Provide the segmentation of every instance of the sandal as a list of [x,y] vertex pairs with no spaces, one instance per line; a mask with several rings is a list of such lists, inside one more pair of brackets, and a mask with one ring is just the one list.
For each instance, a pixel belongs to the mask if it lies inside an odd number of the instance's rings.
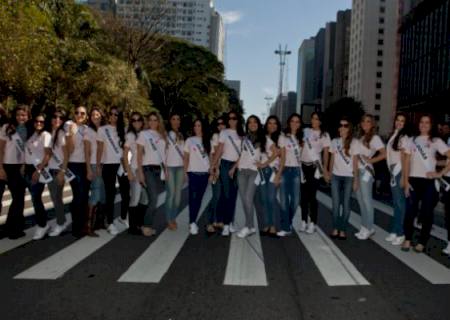
[[417,244],[414,248],[413,250],[417,253],[423,253],[425,249],[425,246],[421,244]]
[[156,232],[153,228],[149,227],[142,227],[141,230],[142,230],[142,234],[146,237],[150,237],[155,235],[156,233]]

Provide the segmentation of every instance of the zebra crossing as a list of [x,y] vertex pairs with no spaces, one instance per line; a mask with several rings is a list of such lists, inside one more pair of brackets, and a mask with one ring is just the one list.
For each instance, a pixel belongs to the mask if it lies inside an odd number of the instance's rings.
[[[319,227],[314,235],[298,232],[300,221],[300,209],[298,209],[293,224],[295,232],[295,238],[272,240],[281,242],[294,239],[298,239],[298,249],[305,248],[305,252],[312,260],[325,284],[330,287],[372,286],[366,275],[352,261],[352,257],[345,254],[333,240]],[[121,283],[159,284],[166,275],[184,247],[189,237],[188,221],[189,213],[188,207],[184,207],[177,218],[178,228],[176,232],[165,230],[160,233],[137,258],[129,262],[128,266],[115,281]],[[229,238],[224,238],[223,242],[229,242],[228,255],[222,285],[227,286],[260,287],[270,287],[271,283],[267,275],[267,267],[264,252],[264,244],[258,233],[245,239],[240,239],[234,234]],[[15,275],[13,278],[17,280],[56,280],[61,279],[76,266],[82,264],[87,258],[100,252],[107,246],[114,246],[114,239],[127,236],[122,235],[112,236],[102,231],[99,238],[82,238]],[[372,242],[385,251],[387,255],[391,256],[402,262],[403,266],[413,271],[432,285],[450,285],[450,269],[426,254],[406,253],[384,241],[387,232],[377,225],[375,235],[367,242]],[[0,240],[0,258],[5,254],[31,241],[32,229],[29,229],[25,238],[14,241],[6,239]],[[244,216],[240,199],[238,199],[235,221],[237,227],[244,226]],[[331,209],[331,199],[326,194],[318,192],[318,201],[326,207]],[[211,190],[208,188],[202,203],[199,219],[207,206],[211,197]],[[350,222],[356,229],[360,224],[360,216],[352,211]],[[163,206],[165,199],[165,192],[158,196],[158,207]],[[258,226],[258,220],[255,212],[255,226]],[[38,245],[45,245],[45,241],[40,241]],[[381,208],[380,204],[375,205]]]

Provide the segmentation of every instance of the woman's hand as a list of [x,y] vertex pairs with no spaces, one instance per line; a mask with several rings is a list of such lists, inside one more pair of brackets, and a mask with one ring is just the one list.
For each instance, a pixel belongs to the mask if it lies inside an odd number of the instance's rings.
[[354,178],[353,181],[353,190],[354,192],[358,191],[359,187],[359,180],[358,178]]
[[138,178],[139,182],[142,186],[146,187],[145,177],[143,172],[141,171],[143,170],[139,170],[138,173]]
[[37,169],[32,175],[32,184],[37,184],[39,181],[40,173]]
[[87,171],[87,180],[92,182],[95,178],[96,176],[94,172],[93,172],[91,168],[90,167]]
[[324,169],[323,173],[324,179],[326,183],[330,183],[331,179],[331,175],[329,171]]
[[233,179],[236,169],[236,167],[234,167],[230,169],[228,173],[230,178]]
[[279,187],[281,183],[281,176],[278,174],[276,174],[274,178],[273,184],[274,182],[275,187]]
[[1,167],[0,170],[0,180],[2,180],[6,181],[7,179],[7,175],[3,167]]
[[127,171],[128,180],[131,182],[135,181],[136,179],[135,175],[134,175],[132,170],[130,169],[128,170]]
[[97,165],[96,168],[96,175],[100,177],[102,176],[102,167],[101,165]]

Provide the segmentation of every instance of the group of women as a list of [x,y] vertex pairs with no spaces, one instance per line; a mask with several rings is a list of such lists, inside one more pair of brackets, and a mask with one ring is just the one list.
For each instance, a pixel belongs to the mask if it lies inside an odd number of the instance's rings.
[[[22,105],[14,109],[8,122],[3,125],[0,134],[0,192],[7,183],[12,197],[6,224],[6,235],[13,240],[23,236],[25,188],[29,188],[37,222],[34,239],[60,235],[68,226],[63,203],[64,184],[70,182],[73,198],[70,208],[73,236],[98,236],[95,230],[104,227],[112,236],[118,233],[121,225],[127,228],[129,233],[150,237],[156,234],[155,222],[158,194],[164,186],[166,191],[165,212],[168,230],[176,231],[184,184],[188,184],[189,230],[193,236],[199,233],[198,218],[203,198],[209,184],[212,194],[207,210],[205,231],[209,234],[220,232],[223,237],[236,231],[238,237],[244,238],[256,232],[254,197],[259,189],[263,223],[262,236],[285,237],[293,231],[292,223],[297,210],[301,207],[300,231],[310,234],[315,232],[318,216],[317,190],[321,179],[331,183],[333,226],[331,238],[347,239],[351,193],[355,192],[361,214],[361,228],[354,236],[364,241],[374,234],[374,213],[372,192],[375,175],[374,164],[386,159],[391,177],[394,211],[390,236],[386,240],[406,251],[411,248],[415,217],[419,216],[422,227],[415,251],[422,253],[430,236],[434,209],[437,203],[440,189],[444,189],[449,230],[450,148],[435,134],[432,116],[422,116],[415,132],[410,131],[406,115],[399,113],[396,117],[393,132],[386,145],[376,133],[375,117],[366,114],[356,129],[348,118],[341,118],[334,140],[324,129],[320,112],[311,114],[311,127],[304,128],[300,114],[291,114],[284,129],[276,116],[269,116],[264,125],[256,115],[248,117],[244,126],[241,116],[233,111],[214,120],[211,126],[200,117],[194,121],[188,138],[181,132],[181,115],[173,114],[168,118],[167,131],[160,114],[153,112],[145,116],[136,111],[129,115],[126,129],[123,111],[113,106],[105,116],[98,107],[88,111],[83,105],[76,108],[72,119],[68,120],[64,111],[57,108],[49,122],[44,114],[39,114],[30,121],[29,107]],[[56,225],[51,229],[41,196],[46,183],[55,209]],[[241,199],[245,221],[243,225],[235,225],[234,219],[238,194]],[[120,191],[120,214],[115,220],[114,213],[117,183]],[[443,161],[436,161],[436,153],[441,153]]]

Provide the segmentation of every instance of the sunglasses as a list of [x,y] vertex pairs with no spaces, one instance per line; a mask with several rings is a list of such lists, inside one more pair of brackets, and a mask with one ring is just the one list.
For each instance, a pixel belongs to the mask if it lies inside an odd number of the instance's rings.
[[219,126],[220,125],[224,125],[224,122],[218,122],[217,125]]
[[75,111],[75,115],[80,115],[85,116],[86,114],[86,112],[79,111]]
[[144,121],[142,119],[138,119],[134,118],[135,119],[131,119],[131,123],[140,122]]
[[60,115],[54,115],[53,114],[52,119],[62,119],[62,116]]
[[238,120],[237,117],[229,117],[229,120],[234,120],[232,121],[237,120]]
[[115,116],[117,117],[120,115],[118,113],[114,112],[109,112],[110,117],[111,116]]
[[349,128],[349,124],[347,123],[340,123],[340,127],[345,128]]
[[35,120],[34,123],[37,124],[44,124],[45,121],[43,120]]

